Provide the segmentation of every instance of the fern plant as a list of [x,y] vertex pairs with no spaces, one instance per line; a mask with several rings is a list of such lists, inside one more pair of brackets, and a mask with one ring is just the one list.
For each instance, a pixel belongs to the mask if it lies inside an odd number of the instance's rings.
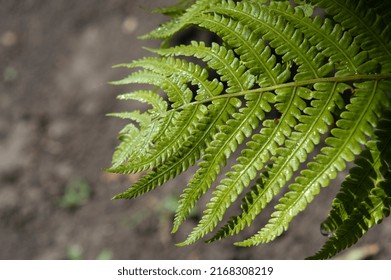
[[[174,219],[173,232],[178,230],[202,196],[210,191],[211,197],[198,224],[180,245],[192,244],[214,231],[207,241],[211,242],[237,234],[252,224],[265,207],[280,195],[267,224],[254,235],[235,244],[239,246],[253,246],[272,241],[286,231],[292,219],[307,207],[322,188],[329,186],[338,173],[352,166],[332,204],[330,213],[320,227],[329,237],[324,246],[313,258],[329,258],[353,244],[371,228],[389,214],[391,202],[391,9],[391,2],[379,0],[312,0],[308,1],[220,0],[181,0],[177,6],[156,10],[173,18],[143,37],[164,40],[160,48],[150,50],[153,55],[119,66],[132,69],[130,76],[112,83],[116,85],[145,84],[145,89],[119,95],[119,100],[134,100],[150,104],[150,109],[145,112],[136,111],[110,114],[130,121],[120,133],[121,142],[114,153],[110,172],[127,174],[145,171],[145,176],[114,199],[131,199],[153,190],[195,165],[199,167],[182,192]],[[215,34],[220,39],[208,44],[201,41],[193,41],[186,45],[176,45],[172,43],[176,35],[193,26]],[[242,199],[241,212],[222,223],[227,210],[238,198]],[[217,181],[223,167],[231,169]],[[231,166],[226,166],[231,157],[237,162]]]

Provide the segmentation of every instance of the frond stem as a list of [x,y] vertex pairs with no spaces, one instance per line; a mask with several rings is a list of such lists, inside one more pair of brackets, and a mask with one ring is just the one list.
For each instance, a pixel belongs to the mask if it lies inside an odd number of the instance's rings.
[[215,100],[226,98],[239,97],[243,96],[247,94],[256,93],[261,93],[273,91],[283,88],[298,87],[312,85],[318,83],[331,82],[329,83],[348,82],[356,82],[366,80],[366,81],[371,80],[375,81],[384,80],[391,80],[391,73],[382,73],[380,74],[359,74],[351,76],[331,77],[326,77],[310,79],[301,81],[297,81],[291,82],[265,87],[248,90],[242,91],[236,93],[224,94],[211,97],[206,99],[200,100],[185,104],[176,108],[171,110],[179,110],[184,108],[184,107],[197,105],[198,104],[209,103]]

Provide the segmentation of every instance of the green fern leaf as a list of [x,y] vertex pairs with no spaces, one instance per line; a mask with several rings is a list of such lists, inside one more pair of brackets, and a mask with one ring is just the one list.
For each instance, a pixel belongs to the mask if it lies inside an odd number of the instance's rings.
[[[129,159],[136,155],[135,148],[133,147],[139,143],[143,142],[143,137],[144,137],[136,127],[132,124],[128,124],[124,129],[122,129],[118,137],[121,142],[117,147],[113,155],[112,162],[112,166],[115,167],[121,165]],[[146,146],[143,145],[141,148]]]
[[142,127],[148,127],[151,123],[152,121],[150,115],[145,113],[142,114],[138,111],[134,111],[132,112],[112,113],[106,115],[109,116],[116,117],[124,119],[129,119],[134,121],[138,123]]
[[[136,82],[141,82],[154,84],[161,87],[170,89],[168,94],[172,101],[174,106],[187,105],[191,100],[192,94],[186,83],[191,82],[199,87],[197,99],[207,98],[219,94],[222,89],[222,85],[217,80],[207,81],[208,73],[197,65],[181,60],[176,60],[172,58],[164,59],[153,59],[152,58],[138,61],[131,64],[122,65],[130,68],[143,66],[153,72],[143,73],[137,72],[114,84],[126,84]],[[178,118],[182,125],[173,125],[173,130],[166,135],[169,137],[162,137],[155,143],[156,149],[148,154],[137,162],[109,169],[110,172],[124,173],[128,173],[145,170],[152,166],[160,163],[170,156],[173,152],[192,132],[189,128],[194,121],[197,121],[194,110],[188,110],[192,117],[186,114]],[[179,73],[183,75],[179,77],[175,77]],[[186,134],[182,134],[185,130]]]
[[193,23],[214,32],[218,35],[228,44],[234,49],[235,53],[239,55],[243,65],[248,68],[253,75],[258,76],[258,84],[262,86],[268,86],[274,84],[282,83],[288,80],[290,76],[290,69],[286,65],[285,69],[280,63],[277,63],[276,57],[271,53],[271,49],[265,45],[263,41],[247,27],[239,22],[234,20],[231,18],[226,18],[217,14],[213,16],[206,14],[202,14],[193,17]]
[[[357,167],[352,169],[346,180],[342,185],[341,193],[337,197],[333,203],[333,208],[328,219],[324,223],[324,229],[328,231],[330,238],[325,244],[321,250],[311,258],[318,259],[329,258],[346,248],[352,246],[364,234],[376,224],[389,215],[391,206],[391,191],[389,187],[391,182],[390,158],[391,152],[391,113],[389,110],[379,124],[376,133],[379,140],[368,143],[368,150],[362,153],[360,158],[356,162]],[[347,193],[350,189],[353,193]]]
[[189,104],[192,98],[192,93],[191,91],[184,82],[170,79],[170,78],[151,71],[144,70],[142,71],[136,72],[121,80],[115,82],[111,82],[111,84],[116,85],[141,84],[147,84],[156,86],[165,91],[171,104],[171,107],[176,108],[185,104]]
[[[221,93],[223,88],[221,83],[216,78],[212,81],[208,81],[208,72],[200,67],[199,65],[184,60],[176,59],[170,57],[168,58],[147,58],[125,65],[121,65],[131,68],[138,67],[142,67],[164,76],[169,77],[175,80],[176,79],[183,83],[189,82],[198,87],[196,99],[199,100],[209,98],[217,95]],[[186,101],[190,101],[189,96],[186,96]]]
[[236,3],[231,1],[221,3],[221,5],[212,6],[208,11],[218,13],[236,19],[245,26],[250,28],[254,34],[259,35],[272,46],[277,54],[282,56],[282,60],[286,62],[294,61],[298,65],[299,65],[295,79],[309,79],[315,77],[325,76],[333,69],[331,63],[323,64],[324,58],[322,54],[316,51],[316,48],[310,45],[304,37],[301,31],[293,27],[282,17],[278,17],[271,13],[260,3],[248,1],[244,1]]
[[347,0],[314,0],[313,2],[326,10],[326,12],[334,16],[334,19],[338,22],[351,33],[360,44],[363,49],[368,51],[371,58],[373,58],[382,63],[381,71],[385,73],[391,72],[391,42],[390,25],[386,26],[383,20],[377,16],[375,11],[368,6],[367,1],[361,0],[357,1]]
[[212,185],[220,171],[221,166],[225,165],[226,161],[233,152],[237,150],[239,144],[243,142],[245,138],[250,136],[252,132],[259,124],[259,120],[265,119],[265,112],[269,112],[271,108],[268,102],[272,102],[274,96],[265,92],[263,95],[255,94],[246,96],[248,106],[239,113],[233,114],[233,119],[228,120],[227,124],[220,127],[220,132],[216,135],[214,139],[206,150],[198,169],[196,173],[188,184],[189,188],[185,189],[179,203],[175,218],[173,232],[177,231],[179,227],[184,221],[199,199]]
[[145,103],[152,105],[152,109],[147,110],[151,115],[156,114],[157,116],[162,115],[166,112],[168,107],[167,102],[165,102],[161,96],[152,91],[137,91],[135,92],[127,93],[119,95],[117,98],[120,100],[133,100]]
[[301,123],[296,126],[296,131],[291,134],[286,142],[286,147],[278,150],[278,157],[272,158],[273,164],[257,181],[257,184],[251,188],[251,192],[247,193],[241,206],[243,213],[239,216],[232,217],[226,226],[222,227],[210,241],[214,241],[238,233],[251,224],[259,213],[265,208],[274,196],[276,196],[284,185],[292,178],[293,172],[297,171],[301,163],[307,159],[307,155],[313,151],[315,145],[319,144],[321,135],[329,131],[328,126],[335,121],[331,113],[336,112],[335,107],[342,108],[344,103],[340,94],[346,90],[347,86],[340,84],[322,84],[324,85],[316,84],[317,91],[307,92],[301,97],[308,99],[317,98],[311,102],[312,107],[307,107],[304,111],[305,115],[300,116]]
[[226,90],[227,93],[232,93],[249,89],[253,86],[255,77],[246,70],[246,69],[235,56],[234,51],[228,50],[223,46],[213,43],[211,48],[205,46],[205,43],[201,42],[200,43],[193,41],[191,45],[185,46],[180,46],[169,49],[152,50],[161,55],[173,55],[178,56],[182,55],[189,56],[194,56],[201,59],[206,62],[210,68],[215,70],[220,76],[220,80],[229,84]]
[[[172,233],[178,231],[202,196],[209,192],[211,196],[198,223],[181,245],[190,245],[215,230],[210,242],[242,232],[253,223],[281,192],[283,196],[276,204],[268,223],[251,237],[235,244],[241,246],[253,246],[272,241],[286,231],[292,219],[307,207],[323,187],[327,187],[351,161],[355,163],[334,201],[329,216],[321,226],[331,235],[315,258],[329,258],[354,243],[373,226],[389,214],[390,204],[390,168],[391,44],[390,4],[383,1],[323,0],[297,0],[295,6],[291,1],[231,0],[180,0],[177,5],[155,11],[171,16],[170,20],[143,37],[166,40],[159,49],[148,49],[156,56],[143,58],[120,66],[129,68],[132,72],[129,76],[112,84],[125,85],[142,84],[147,88],[119,95],[120,100],[147,103],[148,107],[144,112],[136,111],[109,114],[129,121],[119,135],[120,143],[113,154],[112,167],[107,171],[127,174],[148,171],[139,181],[115,198],[133,198],[155,189],[195,165],[198,169],[184,188],[175,215]],[[195,27],[213,34],[221,41],[209,43],[194,41],[187,45],[176,45],[172,39],[186,29]],[[242,199],[240,212],[218,228],[227,211],[238,198]],[[314,14],[315,9],[322,9],[326,16]],[[226,164],[229,171],[223,174],[222,169]]]
[[176,33],[185,28],[191,24],[191,19],[196,16],[210,5],[219,2],[219,0],[197,0],[194,4],[187,8],[185,12],[178,13],[178,8],[177,10],[178,5],[174,5],[174,9],[176,9],[176,14],[179,14],[169,21],[163,24],[156,29],[141,37],[143,39],[166,39],[170,38],[176,34]]
[[226,210],[237,197],[256,175],[258,170],[260,170],[264,167],[264,163],[270,159],[270,155],[275,154],[278,144],[283,142],[285,137],[290,135],[292,127],[297,124],[295,118],[301,114],[299,108],[304,109],[305,103],[299,97],[298,92],[305,89],[300,88],[292,90],[278,90],[276,98],[277,102],[276,107],[283,112],[287,107],[289,110],[283,114],[281,119],[277,125],[272,121],[263,123],[265,127],[260,134],[255,134],[252,138],[253,140],[247,143],[248,149],[242,150],[242,156],[237,159],[238,163],[232,167],[232,171],[228,172],[226,176],[217,187],[209,204],[207,204],[208,209],[204,211],[204,215],[199,224],[193,231],[185,242],[179,245],[191,244],[212,230],[222,218]]
[[376,124],[378,116],[375,114],[387,99],[387,97],[378,82],[367,82],[356,85],[357,89],[355,95],[351,100],[351,104],[347,105],[347,110],[341,114],[341,119],[336,123],[338,127],[331,131],[334,137],[330,137],[325,141],[329,146],[322,149],[322,153],[316,157],[314,162],[307,163],[308,169],[302,171],[300,176],[295,179],[296,183],[289,185],[290,191],[281,199],[267,225],[251,238],[245,241],[236,244],[240,246],[251,246],[269,242],[274,239],[287,229],[291,219],[306,208],[306,207],[320,191],[320,187],[324,187],[328,186],[331,180],[336,178],[337,172],[346,169],[346,161],[350,161],[354,160],[354,156],[361,152],[361,144],[365,143],[365,136],[374,137],[373,128],[369,124]]
[[[361,50],[353,36],[351,36],[349,32],[343,30],[343,28],[340,24],[336,24],[332,20],[318,16],[313,19],[305,15],[301,8],[293,8],[290,4],[283,2],[274,2],[267,8],[274,13],[282,16],[296,27],[303,31],[303,35],[307,38],[310,43],[315,46],[317,50],[321,51],[326,57],[337,66],[336,76],[340,76],[359,73],[366,73],[359,70],[360,65],[364,63],[368,63],[368,57],[367,52]],[[376,67],[377,63],[376,61],[372,61],[374,67]]]

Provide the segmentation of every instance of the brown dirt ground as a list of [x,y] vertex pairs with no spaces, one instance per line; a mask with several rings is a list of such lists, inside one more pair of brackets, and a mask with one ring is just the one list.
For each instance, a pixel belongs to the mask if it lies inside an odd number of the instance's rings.
[[[79,248],[79,258],[94,259],[102,252],[110,252],[112,259],[301,259],[316,252],[326,239],[319,233],[319,224],[328,212],[332,196],[336,193],[338,185],[334,184],[325,190],[304,213],[298,216],[292,223],[288,232],[271,244],[253,248],[237,248],[231,245],[238,237],[211,244],[200,243],[186,247],[176,247],[175,243],[183,241],[187,233],[196,222],[196,218],[190,219],[176,235],[170,235],[172,217],[171,202],[190,175],[185,175],[161,188],[139,199],[132,201],[112,201],[111,197],[127,188],[138,176],[117,176],[104,173],[102,169],[109,166],[117,135],[124,123],[119,120],[106,117],[106,113],[134,109],[137,105],[117,101],[114,97],[125,89],[108,85],[108,81],[119,79],[125,75],[124,69],[111,69],[112,65],[142,57],[148,53],[140,47],[144,45],[157,46],[159,42],[154,41],[146,42],[137,40],[137,36],[146,33],[165,19],[161,16],[149,14],[140,7],[156,7],[175,2],[169,1],[113,0],[109,1],[93,0],[32,0],[18,1],[0,0],[0,249],[0,259],[66,259],[71,257],[68,250]],[[376,249],[370,258],[379,259],[391,259],[391,222],[387,220],[373,230],[353,248],[366,249],[368,244],[373,244]],[[63,196],[67,185],[77,178],[83,178],[91,188],[91,196],[83,205],[74,209],[60,207],[59,201]],[[267,220],[264,216],[257,221],[258,227]],[[256,226],[245,233],[242,238],[257,230]]]

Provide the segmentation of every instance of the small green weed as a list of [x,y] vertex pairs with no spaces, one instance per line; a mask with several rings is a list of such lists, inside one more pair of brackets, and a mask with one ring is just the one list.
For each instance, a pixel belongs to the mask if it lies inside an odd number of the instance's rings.
[[81,178],[77,177],[79,178],[74,178],[69,181],[65,189],[64,194],[61,198],[59,202],[60,207],[67,208],[76,208],[82,205],[90,198],[91,190],[91,189],[89,185],[86,181],[85,179]]
[[[67,255],[67,259],[72,260],[82,260],[83,258],[82,250],[83,251],[81,247],[77,245],[73,245],[69,247],[68,246]],[[97,255],[96,260],[108,260],[112,259],[112,251],[109,249],[104,249]]]

